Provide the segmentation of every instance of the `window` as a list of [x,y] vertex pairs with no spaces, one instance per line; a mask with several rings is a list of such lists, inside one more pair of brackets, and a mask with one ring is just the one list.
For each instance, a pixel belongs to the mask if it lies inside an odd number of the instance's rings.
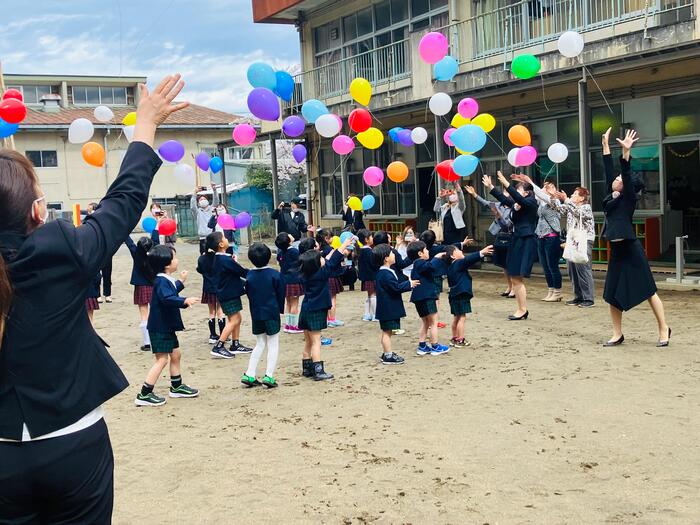
[[664,110],[664,132],[666,136],[679,136],[700,133],[700,92],[688,93],[664,98],[663,102]]
[[24,153],[36,168],[48,168],[57,167],[57,152],[54,150],[29,150]]
[[47,205],[47,209],[60,210],[62,210],[62,202],[48,202]]
[[127,87],[95,86],[72,86],[73,105],[126,105],[128,101]]
[[59,94],[59,85],[20,85],[16,86],[9,86],[7,87],[17,89],[22,92],[24,101],[27,104],[40,104],[42,96],[49,94]]
[[342,199],[342,185],[340,173],[321,175],[321,198],[322,212],[324,216],[335,215],[341,214],[343,202]]

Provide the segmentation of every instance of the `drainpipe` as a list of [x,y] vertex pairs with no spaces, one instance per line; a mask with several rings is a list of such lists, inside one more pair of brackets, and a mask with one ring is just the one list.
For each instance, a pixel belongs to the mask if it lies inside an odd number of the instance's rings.
[[[224,206],[228,206],[227,182],[226,177],[225,161],[222,164],[221,176],[222,190],[221,198],[221,202]],[[217,153],[219,157],[223,160],[225,159],[223,146],[219,146],[217,149]]]
[[[278,206],[279,202],[278,173],[276,143],[276,139],[270,134],[270,151],[271,163],[272,181],[273,203],[273,211]],[[279,235],[278,225],[279,227],[279,221],[274,221],[275,225],[275,233]]]
[[[441,145],[442,137],[443,131],[442,133],[439,117],[435,115],[434,120],[434,127],[435,135],[434,139],[435,147],[435,159],[436,165],[443,161],[442,154],[442,150]],[[443,187],[442,178],[436,175],[437,186],[437,190],[438,194]]]
[[580,182],[583,187],[591,188],[590,179],[589,138],[587,91],[587,86],[586,71],[584,67],[582,70],[582,78],[578,82],[578,102],[579,124],[580,171]]

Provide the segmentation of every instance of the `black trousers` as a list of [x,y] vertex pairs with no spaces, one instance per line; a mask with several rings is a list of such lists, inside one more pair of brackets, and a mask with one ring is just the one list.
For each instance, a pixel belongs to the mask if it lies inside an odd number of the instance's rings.
[[56,438],[24,443],[0,442],[0,525],[36,524],[111,524],[113,501],[113,454],[106,423],[101,420],[85,430]]
[[112,294],[112,259],[110,259],[108,263],[102,270],[102,279],[103,293],[105,297],[110,297]]

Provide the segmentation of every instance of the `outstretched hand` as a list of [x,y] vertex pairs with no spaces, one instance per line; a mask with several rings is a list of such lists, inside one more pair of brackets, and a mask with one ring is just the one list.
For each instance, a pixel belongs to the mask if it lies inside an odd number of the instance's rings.
[[639,139],[635,130],[627,130],[625,134],[625,138],[621,139],[617,138],[617,142],[622,146],[623,150],[622,154],[624,159],[629,161],[630,152],[635,142],[637,142]]
[[494,188],[491,177],[488,175],[483,175],[482,180],[482,182],[485,188],[490,191]]
[[503,187],[507,189],[510,185],[510,181],[506,178],[500,170],[497,173],[498,178]]
[[492,255],[494,250],[492,245],[488,245],[479,252],[482,258],[483,257],[487,255]]
[[167,75],[151,93],[144,84],[139,84],[140,95],[133,140],[143,142],[152,147],[154,142],[155,130],[161,124],[172,114],[189,106],[189,102],[183,102],[176,104],[171,104],[176,96],[180,93],[184,86],[180,73],[175,75]]
[[465,190],[473,197],[477,196],[476,195],[476,191],[474,187],[469,185],[467,185],[466,187],[465,185]]

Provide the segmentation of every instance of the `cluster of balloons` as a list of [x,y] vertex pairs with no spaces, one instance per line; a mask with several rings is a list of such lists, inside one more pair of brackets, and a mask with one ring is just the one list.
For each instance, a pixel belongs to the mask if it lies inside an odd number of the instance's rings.
[[[511,127],[508,132],[508,136],[510,141],[515,147],[510,150],[507,156],[508,162],[514,167],[523,167],[531,165],[536,161],[538,154],[536,150],[531,144],[531,135],[528,129],[524,126],[519,124]],[[557,164],[562,162],[568,158],[568,149],[564,144],[558,143],[554,143],[548,149],[548,157],[553,163]]]
[[251,224],[252,218],[250,214],[244,211],[234,216],[227,214],[222,214],[218,216],[217,223],[223,230],[232,230],[246,228]]
[[253,89],[249,94],[247,98],[248,107],[251,113],[261,120],[276,121],[280,118],[280,106],[279,99],[289,102],[292,98],[295,85],[293,77],[287,71],[275,71],[270,65],[260,62],[255,62],[248,67],[247,78]]
[[369,210],[375,205],[376,201],[373,195],[368,194],[361,199],[354,196],[349,199],[347,203],[349,208],[355,211]]
[[148,233],[152,233],[157,227],[158,233],[165,236],[173,235],[177,230],[177,222],[173,219],[164,219],[158,224],[155,218],[151,217],[147,217],[143,219],[141,224],[144,231]]
[[16,89],[7,89],[3,94],[0,103],[0,138],[6,138],[16,133],[19,128],[19,123],[23,121],[26,117],[27,111],[26,107],[23,101],[22,93]]
[[[516,56],[511,65],[511,71],[515,77],[525,80],[535,77],[540,72],[541,64],[535,55],[527,54]],[[557,46],[560,53],[565,57],[570,58],[574,58],[580,55],[584,48],[584,40],[581,34],[575,31],[565,31],[558,39]]]
[[428,134],[424,127],[418,127],[411,129],[407,129],[400,127],[395,127],[390,129],[388,133],[389,138],[394,142],[407,147],[411,147],[417,144],[422,144],[427,141]]
[[[338,236],[333,236],[330,243],[332,248],[337,249],[345,242],[349,239],[353,237],[353,233],[347,231]],[[355,245],[351,244],[348,246],[348,250],[353,250]]]

